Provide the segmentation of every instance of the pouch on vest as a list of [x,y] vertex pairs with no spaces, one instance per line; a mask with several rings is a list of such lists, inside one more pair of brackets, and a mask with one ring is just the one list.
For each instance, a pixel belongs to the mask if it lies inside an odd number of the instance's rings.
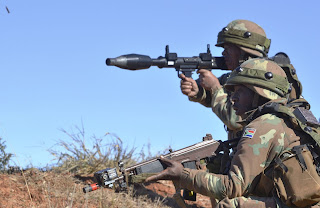
[[295,147],[289,151],[282,152],[280,156],[276,159],[276,163],[274,169],[274,180],[276,192],[279,198],[288,206],[304,207],[315,204],[320,201],[320,178],[317,172],[312,155],[306,145],[303,145]]
[[260,174],[257,178],[253,180],[252,184],[258,183],[254,186],[254,190],[252,192],[254,195],[262,197],[272,197],[272,192],[274,188],[274,185],[272,177],[273,173],[273,168],[268,168],[261,172]]

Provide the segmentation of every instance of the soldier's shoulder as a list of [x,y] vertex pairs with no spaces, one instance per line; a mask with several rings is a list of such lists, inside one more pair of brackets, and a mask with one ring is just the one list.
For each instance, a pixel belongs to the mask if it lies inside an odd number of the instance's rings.
[[255,136],[259,136],[263,135],[266,137],[270,138],[274,138],[274,135],[285,131],[284,127],[285,126],[281,124],[284,122],[283,119],[276,116],[272,114],[264,114],[254,120],[244,127],[244,129],[242,137],[249,138],[253,138],[255,134]]
[[258,128],[267,128],[269,126],[277,126],[285,121],[281,118],[273,114],[267,113],[268,114],[264,114],[258,117],[248,124],[248,126]]

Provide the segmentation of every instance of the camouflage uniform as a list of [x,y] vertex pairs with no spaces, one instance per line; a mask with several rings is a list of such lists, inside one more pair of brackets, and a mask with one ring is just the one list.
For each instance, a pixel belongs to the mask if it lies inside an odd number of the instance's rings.
[[[230,23],[218,34],[218,38],[216,46],[223,47],[224,43],[231,43],[237,45],[241,50],[246,52],[250,57],[261,57],[265,56],[268,52],[270,45],[270,40],[266,38],[266,35],[263,29],[258,25],[250,21],[246,20],[235,20]],[[237,121],[241,120],[235,113],[231,107],[230,96],[226,90],[222,87],[218,89],[214,89],[210,92],[211,91],[206,90],[199,84],[199,80],[197,80],[198,85],[199,89],[199,93],[193,97],[189,97],[190,101],[198,102],[203,105],[207,107],[211,107],[213,112],[218,116],[228,129],[228,139],[239,138],[241,133],[242,127]],[[231,73],[227,73],[218,78],[221,85],[223,86],[226,82],[230,74]],[[253,37],[256,41],[250,42]],[[250,34],[250,38],[245,35]],[[239,63],[242,61],[244,60],[240,60]]]
[[[223,87],[210,91],[206,90],[199,84],[199,80],[197,80],[199,91],[198,95],[195,97],[189,97],[189,101],[198,102],[206,107],[211,107],[213,112],[217,115],[227,128],[228,132],[228,139],[231,139],[241,137],[237,133],[242,130],[242,126],[238,122],[240,119],[240,117],[236,115],[234,111],[231,106],[230,95]],[[227,73],[218,78],[218,79],[222,87],[225,84],[230,74],[231,73]]]
[[[224,206],[227,207],[237,207],[236,203],[248,203],[248,205],[256,204],[258,202],[242,197],[245,196],[255,195],[255,191],[257,192],[260,190],[255,190],[260,175],[263,171],[279,153],[286,149],[300,144],[299,138],[292,129],[288,128],[283,120],[271,114],[266,114],[251,122],[251,123],[244,128],[248,130],[252,129],[256,130],[251,139],[249,135],[243,136],[239,143],[235,154],[231,163],[231,167],[228,175],[212,174],[184,168],[183,177],[181,184],[185,184],[184,187],[185,188],[210,197],[214,197],[219,200],[223,200],[218,207],[224,207],[223,204],[232,204],[232,206]],[[275,201],[270,199],[270,204],[275,205]],[[269,206],[273,208],[277,206]]]
[[[288,121],[274,113],[268,113],[255,117],[254,116],[262,106],[255,110],[247,113],[247,117],[242,122],[246,123],[241,139],[238,144],[237,149],[231,163],[231,167],[227,175],[209,173],[201,171],[184,168],[180,182],[181,188],[186,188],[210,197],[213,197],[220,201],[216,207],[288,207],[270,190],[274,190],[273,183],[267,170],[279,155],[284,151],[301,144],[301,135],[289,127]],[[253,59],[243,63],[240,67],[232,72],[231,76],[227,82],[226,87],[232,90],[232,86],[241,84],[252,90],[257,94],[270,100],[266,105],[271,102],[286,105],[287,101],[286,96],[289,92],[290,86],[283,70],[273,62],[260,59]],[[250,80],[244,82],[243,79]],[[270,179],[264,181],[261,179]]]

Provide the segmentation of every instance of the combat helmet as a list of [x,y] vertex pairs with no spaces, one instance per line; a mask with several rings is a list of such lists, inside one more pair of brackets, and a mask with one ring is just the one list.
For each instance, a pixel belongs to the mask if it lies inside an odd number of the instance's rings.
[[256,58],[247,60],[243,63],[230,74],[230,76],[225,85],[225,88],[228,90],[233,91],[235,85],[243,85],[247,87],[253,91],[257,94],[269,100],[277,99],[283,97],[287,97],[288,93],[291,91],[291,87],[286,76],[286,74],[281,67],[274,62],[273,61],[260,58]]
[[247,20],[235,20],[231,22],[219,32],[216,46],[221,47],[226,43],[230,43],[235,44],[240,47],[240,49],[254,56],[259,57],[266,57],[270,48],[271,40],[266,37],[266,34],[262,27],[255,23]]

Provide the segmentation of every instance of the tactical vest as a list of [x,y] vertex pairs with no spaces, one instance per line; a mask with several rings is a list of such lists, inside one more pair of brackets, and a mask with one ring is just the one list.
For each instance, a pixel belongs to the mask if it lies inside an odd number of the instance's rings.
[[259,190],[261,196],[270,196],[275,194],[281,199],[284,204],[291,207],[306,207],[320,202],[320,124],[309,109],[310,107],[308,103],[303,99],[297,99],[285,106],[278,103],[269,103],[263,106],[259,106],[258,110],[248,119],[252,120],[264,114],[270,113],[290,121],[293,129],[302,132],[302,136],[301,140],[305,141],[303,145],[296,146],[289,150],[281,152],[279,156],[261,173],[259,182],[256,187],[256,190]]

